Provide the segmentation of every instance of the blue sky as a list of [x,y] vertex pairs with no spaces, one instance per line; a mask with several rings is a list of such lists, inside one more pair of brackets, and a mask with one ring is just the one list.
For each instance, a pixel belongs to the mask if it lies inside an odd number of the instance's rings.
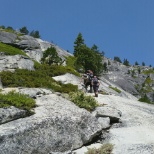
[[15,29],[19,29],[25,25],[29,31],[36,30],[40,31],[41,39],[51,42],[52,41],[63,49],[68,50],[73,53],[74,42],[79,32],[81,32],[87,46],[91,48],[94,43],[98,46],[99,50],[105,52],[105,56],[112,59],[117,55],[122,61],[126,59],[133,65],[137,61],[141,65],[143,61],[147,66],[151,65],[154,66],[154,0],[0,0],[0,25],[4,25],[5,27],[10,26]]

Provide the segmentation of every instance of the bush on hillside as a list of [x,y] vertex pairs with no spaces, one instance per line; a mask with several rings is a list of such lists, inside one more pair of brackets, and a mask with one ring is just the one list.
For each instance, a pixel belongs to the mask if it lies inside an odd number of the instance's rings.
[[6,56],[7,55],[18,55],[16,54],[27,56],[28,57],[24,52],[19,49],[6,44],[0,42],[0,52],[4,52]]
[[0,93],[0,108],[5,107],[14,106],[18,108],[26,110],[30,112],[31,109],[35,107],[35,101],[27,95],[18,93],[13,91],[10,92],[6,94],[4,94]]
[[91,111],[95,109],[98,105],[97,101],[91,96],[86,96],[84,92],[83,92],[77,91],[79,92],[70,92],[69,95],[70,98],[72,102],[73,102],[78,106],[81,108],[85,108],[86,110]]
[[113,146],[112,144],[105,144],[103,145],[99,148],[98,149],[94,148],[89,148],[87,152],[84,153],[87,154],[112,154]]
[[68,56],[70,57],[66,57],[66,62],[67,66],[71,67],[75,69],[75,65],[76,57],[72,56]]
[[151,104],[152,103],[149,99],[146,94],[138,100],[141,102],[145,102]]
[[115,87],[110,86],[108,87],[119,93],[121,93],[121,89],[120,91],[117,87]]
[[61,83],[56,81],[52,78],[54,70],[57,71],[56,67],[53,71],[50,67],[50,70],[42,69],[41,71],[41,69],[33,71],[28,70],[24,69],[16,69],[16,71],[14,72],[4,71],[0,73],[2,83],[4,87],[24,87],[35,88],[39,87],[44,88],[48,88],[58,92],[66,92],[68,93],[72,91],[76,91],[78,86],[70,84],[65,84],[65,85]]
[[34,64],[34,69],[35,67],[36,71],[43,71],[48,72],[46,73],[53,77],[54,76],[62,75],[68,73],[75,74],[73,75],[80,76],[80,74],[71,67],[67,66],[57,65],[51,65],[51,66],[44,64],[45,65],[38,64],[36,61]]

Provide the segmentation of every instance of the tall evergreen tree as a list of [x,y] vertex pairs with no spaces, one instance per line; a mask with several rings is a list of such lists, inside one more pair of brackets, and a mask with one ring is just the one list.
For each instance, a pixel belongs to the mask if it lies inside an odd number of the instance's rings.
[[79,69],[83,69],[83,71],[85,71],[89,69],[93,71],[95,75],[100,75],[100,74],[103,70],[102,56],[98,49],[98,47],[94,44],[92,47],[92,48],[87,47],[85,43],[84,45],[84,38],[83,40],[82,35],[83,34],[79,33],[74,43],[74,55],[76,58],[75,66],[79,71]]
[[135,65],[139,65],[139,64],[136,60]]
[[145,66],[145,64],[146,63],[142,62],[142,66]]
[[81,33],[79,33],[74,43],[74,55],[76,58],[79,54],[80,56],[81,50],[80,52],[81,46],[85,45],[84,44],[84,40]]
[[92,50],[95,52],[99,53],[98,47],[94,44],[91,49]]
[[126,59],[125,58],[123,64],[127,66],[129,66],[130,65],[128,60]]

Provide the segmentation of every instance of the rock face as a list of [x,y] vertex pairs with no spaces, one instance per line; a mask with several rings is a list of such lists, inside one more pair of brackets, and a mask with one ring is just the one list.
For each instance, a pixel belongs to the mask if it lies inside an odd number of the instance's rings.
[[1,56],[0,59],[0,71],[6,70],[13,71],[18,68],[23,69],[34,70],[34,62],[27,57],[22,55],[7,56],[3,55],[5,56]]
[[[111,81],[117,86],[123,89],[123,90],[128,92],[138,98],[140,98],[144,96],[144,93],[142,93],[143,89],[145,89],[147,95],[151,102],[153,102],[154,99],[152,94],[151,96],[151,93],[154,93],[154,81],[153,74],[145,75],[147,74],[142,73],[143,71],[150,70],[151,68],[147,66],[126,66],[121,63],[114,61],[110,59],[104,58],[104,62],[105,62],[108,64],[109,61],[110,63],[111,64],[107,65],[107,72],[102,75],[104,78],[111,82]],[[152,81],[150,86],[145,84],[146,78],[149,76]],[[145,85],[144,87],[142,86]]]
[[21,118],[25,117],[26,115],[26,111],[24,110],[19,110],[21,109],[16,108],[13,106],[12,106],[8,108],[0,108],[0,124],[1,124],[11,121]]
[[97,99],[101,102],[105,103],[107,107],[113,107],[119,109],[122,113],[121,119],[121,123],[112,125],[108,134],[105,140],[103,140],[103,144],[105,142],[110,143],[114,145],[113,152],[113,154],[153,154],[154,152],[154,106],[150,104],[148,104],[134,100],[111,95],[111,96],[105,95],[107,96],[101,96]]
[[[104,59],[104,63],[110,61],[110,65],[108,65],[108,72],[105,72],[100,79],[101,84],[99,88],[100,92],[103,92],[107,95],[99,95],[96,99],[99,103],[108,106],[98,107],[92,114],[86,110],[78,108],[74,103],[64,98],[59,94],[57,95],[46,89],[32,88],[16,88],[17,92],[29,95],[32,98],[36,100],[37,107],[34,110],[35,114],[29,117],[25,117],[26,112],[13,107],[0,109],[0,154],[15,154],[19,153],[26,154],[49,154],[71,153],[72,150],[79,148],[92,141],[95,137],[101,133],[102,129],[110,128],[109,138],[104,141],[109,142],[115,145],[114,154],[128,154],[132,153],[136,154],[140,153],[145,154],[154,154],[154,139],[153,127],[150,126],[154,124],[153,113],[153,106],[141,104],[136,100],[140,97],[139,90],[137,90],[136,85],[140,88],[146,79],[146,75],[138,73],[138,68],[130,66],[128,67],[120,63],[108,59]],[[30,58],[20,55],[10,56],[0,53],[0,71],[6,70],[13,71],[18,68],[25,69],[34,70],[34,64],[33,60],[40,62],[44,51],[49,47],[55,47],[60,57],[65,61],[65,57],[72,56],[70,53],[51,43],[25,35],[20,36],[15,33],[8,33],[0,30],[0,42],[6,43],[19,48],[23,50]],[[54,79],[63,83],[71,83],[77,85],[81,90],[80,78],[68,73],[67,74],[55,77]],[[152,90],[147,96],[154,101],[154,95]],[[111,86],[116,87],[121,91],[120,93],[110,88]],[[119,121],[123,123],[111,126],[111,124]],[[154,90],[154,83],[150,83],[150,87]],[[140,67],[142,71],[150,68],[144,67]],[[135,78],[128,72],[134,72],[135,74]],[[154,76],[150,73],[150,78],[154,80]],[[3,88],[1,81],[0,82],[0,88]],[[141,133],[137,133],[139,129]]]
[[12,33],[5,32],[0,30],[0,42],[2,42],[8,44],[14,43],[17,38],[17,35]]
[[[101,132],[102,128],[95,117],[91,115],[88,111],[79,108],[71,102],[46,90],[42,90],[38,93],[39,90],[34,89],[33,96],[36,92],[37,95],[35,95],[38,108],[37,106],[35,109],[35,114],[29,117],[23,119],[19,119],[5,124],[0,125],[0,154],[15,154],[20,153],[25,154],[29,154],[33,153],[42,154],[61,152],[71,151],[72,149],[76,149],[89,142],[96,136]],[[32,88],[30,91],[27,89],[20,89],[19,92],[27,93],[31,93],[33,90]]]
[[46,49],[50,47],[54,47],[56,50],[59,56],[60,57],[61,57],[63,61],[69,56],[72,56],[72,54],[67,52],[67,51],[52,43],[45,41],[42,40],[37,38],[34,38],[28,35],[23,35],[21,36],[17,35],[17,31],[16,33],[10,33],[0,30],[0,42],[2,42],[16,47],[22,50],[30,57],[34,60],[40,62],[41,59],[43,55],[43,53]]

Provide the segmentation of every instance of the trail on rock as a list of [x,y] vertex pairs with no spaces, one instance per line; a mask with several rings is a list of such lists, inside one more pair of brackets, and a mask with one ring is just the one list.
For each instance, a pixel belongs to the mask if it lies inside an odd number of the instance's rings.
[[114,146],[113,154],[154,154],[154,105],[148,104],[130,99],[124,98],[118,96],[108,95],[99,95],[99,97],[95,99],[100,103],[98,104],[105,104],[105,105],[113,107],[121,111],[122,113],[121,119],[122,123],[119,125],[113,125],[110,129],[109,134],[106,140],[104,141],[107,142],[112,143]]

